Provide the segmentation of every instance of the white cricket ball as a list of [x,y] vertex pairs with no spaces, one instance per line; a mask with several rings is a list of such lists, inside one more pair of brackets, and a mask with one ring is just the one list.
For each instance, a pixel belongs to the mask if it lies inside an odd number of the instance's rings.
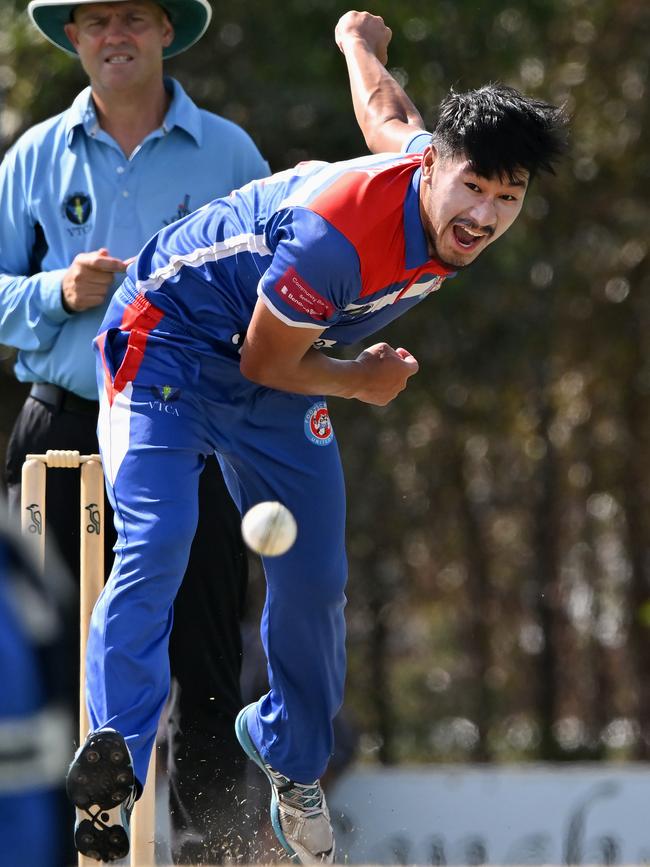
[[297,527],[295,519],[289,510],[282,503],[275,501],[265,501],[253,506],[244,516],[242,522],[242,534],[245,542],[253,551],[264,556],[278,556],[287,552],[294,543],[297,535]]

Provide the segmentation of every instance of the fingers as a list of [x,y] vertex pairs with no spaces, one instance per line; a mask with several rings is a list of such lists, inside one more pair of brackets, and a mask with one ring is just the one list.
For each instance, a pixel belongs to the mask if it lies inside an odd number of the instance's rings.
[[405,389],[409,378],[418,372],[419,365],[416,359],[408,350],[401,348],[395,350],[386,343],[378,343],[364,350],[357,359],[364,371],[364,376],[360,387],[354,396],[365,402],[377,405],[386,405]]
[[413,355],[407,350],[401,347],[394,349],[384,342],[380,342],[367,348],[364,352],[383,357],[397,356],[403,360],[409,361],[409,363],[415,362],[417,365],[417,361]]
[[79,263],[83,267],[109,273],[119,273],[125,271],[128,263],[122,260],[111,257],[106,253],[102,255],[100,251],[96,254],[89,253],[79,255],[76,260],[81,260],[83,255],[87,257]]
[[64,275],[62,282],[62,292],[65,306],[75,313],[97,306],[103,302],[116,274],[124,273],[128,264],[122,260],[110,256],[106,247],[99,250],[78,254]]
[[401,359],[414,369],[408,373],[409,377],[416,373],[419,369],[419,364],[417,360],[409,351],[405,349],[400,347],[395,350],[396,354],[400,356]]
[[387,57],[387,47],[392,37],[392,30],[385,25],[382,18],[367,12],[360,12],[352,10],[341,17],[335,28],[335,40],[340,50],[344,53],[347,40],[360,40],[366,43],[375,55],[385,64]]

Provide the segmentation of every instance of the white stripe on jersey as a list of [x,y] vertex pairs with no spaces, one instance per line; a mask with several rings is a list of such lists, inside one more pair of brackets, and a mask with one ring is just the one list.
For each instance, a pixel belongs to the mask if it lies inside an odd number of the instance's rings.
[[359,170],[371,175],[379,172],[388,164],[407,157],[392,153],[385,153],[383,154],[376,154],[334,163],[323,163],[323,168],[315,172],[313,177],[303,183],[285,199],[280,204],[277,210],[296,205],[306,204],[320,188],[326,186],[333,180],[351,170]]
[[[419,281],[414,283],[405,291],[402,289],[395,290],[374,300],[365,300],[363,296],[358,302],[349,304],[344,308],[344,312],[348,312],[363,311],[363,313],[375,312],[398,301],[410,298],[425,296],[434,291],[438,290],[444,281],[444,277],[436,275],[433,278],[428,274]],[[364,296],[369,299],[372,296]]]
[[177,274],[183,266],[197,267],[208,262],[215,262],[242,252],[256,253],[263,256],[271,254],[271,250],[267,247],[264,241],[264,235],[240,234],[215,243],[207,247],[194,249],[186,254],[172,256],[167,265],[163,266],[155,271],[145,280],[136,280],[136,286],[141,292],[157,290],[164,282]]
[[122,391],[115,394],[113,404],[109,406],[109,401],[105,387],[100,393],[100,408],[98,422],[98,437],[100,442],[104,469],[109,482],[114,485],[116,477],[130,445],[130,434],[131,400],[133,387],[130,381]]
[[[238,189],[229,194],[231,198],[238,193],[249,191],[252,187],[261,185],[267,187],[286,182],[293,177],[300,177],[306,174],[310,174],[319,166],[326,166],[331,164],[327,162],[319,160],[307,160],[299,163],[294,167],[277,172],[267,177],[250,181]],[[201,207],[207,208],[210,203]]]

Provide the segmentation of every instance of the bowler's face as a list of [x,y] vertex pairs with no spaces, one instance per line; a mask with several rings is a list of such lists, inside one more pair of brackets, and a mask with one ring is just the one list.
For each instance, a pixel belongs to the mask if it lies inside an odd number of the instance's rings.
[[499,237],[509,228],[520,213],[528,183],[528,171],[521,169],[513,179],[497,177],[486,178],[473,173],[465,157],[445,158],[438,155],[433,147],[428,147],[423,156],[420,195],[420,211],[431,252],[446,264],[456,269],[465,267],[475,260],[485,248]]
[[66,34],[79,55],[83,66],[95,88],[118,90],[144,84],[147,78],[160,76],[162,68],[162,51],[173,41],[174,31],[165,13],[153,0],[123,0],[119,2],[81,5],[75,9],[74,21],[66,25]]

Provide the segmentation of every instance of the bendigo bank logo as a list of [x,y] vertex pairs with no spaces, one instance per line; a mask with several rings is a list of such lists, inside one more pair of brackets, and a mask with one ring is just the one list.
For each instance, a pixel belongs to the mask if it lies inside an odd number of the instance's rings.
[[87,194],[77,192],[69,195],[63,204],[63,211],[66,218],[72,223],[78,226],[85,224],[88,220],[92,212],[92,202]]
[[334,313],[335,309],[333,304],[314,290],[304,278],[299,275],[293,267],[289,267],[276,283],[274,288],[284,302],[298,312],[316,320],[325,321]]
[[304,421],[305,434],[310,441],[315,444],[321,446],[326,446],[334,439],[334,432],[330,420],[328,409],[326,403],[321,401],[315,404],[307,411]]

